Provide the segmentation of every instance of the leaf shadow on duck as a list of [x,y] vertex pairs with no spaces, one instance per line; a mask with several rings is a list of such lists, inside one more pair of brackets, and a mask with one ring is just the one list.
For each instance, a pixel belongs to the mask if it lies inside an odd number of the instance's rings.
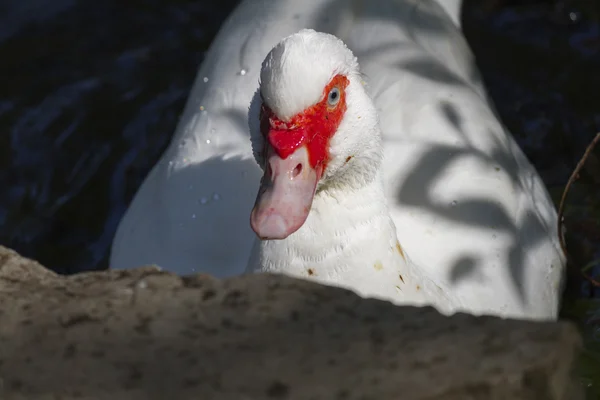
[[[452,291],[460,294],[461,301],[474,311],[547,318],[556,315],[563,258],[557,247],[554,223],[556,216],[541,181],[509,134],[504,131],[488,101],[470,52],[460,32],[435,2],[392,2],[362,3],[350,10],[339,1],[322,1],[303,15],[289,14],[293,22],[285,29],[273,26],[269,32],[260,21],[234,15],[222,29],[249,30],[238,58],[241,65],[253,65],[246,77],[256,79],[257,53],[265,54],[284,34],[296,30],[294,24],[336,34],[346,42],[358,58],[380,117],[383,130],[384,164],[386,193],[402,246],[416,262]],[[155,188],[155,197],[165,190],[177,198],[189,182],[208,182],[207,188],[216,184],[237,200],[229,208],[211,215],[215,224],[227,223],[228,228],[218,227],[206,243],[198,244],[210,231],[173,236],[170,249],[151,250],[143,257],[128,248],[131,257],[114,257],[116,267],[133,266],[133,262],[154,262],[186,273],[195,261],[219,277],[238,272],[249,245],[247,214],[239,211],[251,206],[260,172],[247,150],[242,157],[217,155],[177,172],[167,180],[172,189]],[[174,225],[174,214],[189,219],[189,200],[175,200],[176,210],[164,211],[169,217],[152,217],[163,226]],[[239,133],[244,109],[241,101],[221,112],[237,115],[227,123],[237,126],[230,131]],[[243,170],[251,171],[238,191],[225,189],[225,181]],[[183,121],[195,114],[202,98],[202,93],[189,101]],[[213,46],[218,47],[230,43],[223,32]],[[203,70],[210,71],[220,62],[208,58]],[[186,135],[181,123],[174,143]],[[177,153],[172,143],[165,159]],[[270,34],[274,36],[256,44],[249,41],[266,37]],[[255,91],[243,88],[246,99]],[[154,209],[151,203],[136,209]],[[260,14],[261,8],[257,8],[246,12]],[[215,246],[222,246],[216,253],[208,249]],[[222,264],[206,266],[208,260]],[[502,304],[498,299],[509,299],[509,304]],[[137,224],[130,215],[128,225]],[[138,215],[138,220],[148,216]]]
[[[400,207],[420,209],[438,218],[490,232],[490,236],[503,232],[508,235],[507,242],[498,252],[497,258],[507,269],[508,275],[522,306],[526,307],[529,302],[540,302],[539,295],[548,296],[547,280],[552,280],[554,286],[560,286],[560,271],[565,258],[559,250],[550,200],[541,181],[518,147],[511,141],[507,143],[499,138],[485,153],[468,145],[461,149],[443,144],[430,144],[430,148],[412,165],[403,182],[390,189],[394,191],[393,200]],[[493,196],[463,198],[459,201],[439,202],[430,195],[436,183],[451,165],[461,158],[476,156],[491,169],[496,169],[505,174],[511,186],[531,195],[525,210],[508,210],[497,202]],[[440,63],[444,56],[450,55],[451,51],[436,53],[431,51],[424,57],[416,57],[395,63],[396,67],[419,78],[445,86],[469,86],[485,101],[489,102],[489,111],[497,118],[497,114],[483,87],[482,80],[472,59],[465,64],[449,56],[450,63]],[[415,41],[427,49],[440,49],[440,45],[431,44],[419,39],[447,35],[448,20],[440,15],[431,2],[423,2],[418,6],[408,3],[382,1],[381,6],[360,10],[369,14],[370,18],[388,22],[397,13],[412,17],[421,23],[407,24]],[[449,281],[456,286],[463,280],[475,279],[487,267],[474,248],[454,255],[455,261],[447,270]],[[460,100],[440,97],[438,101],[439,113],[446,119],[448,127],[454,128],[461,140],[467,140],[462,121]],[[391,42],[354,52],[358,58],[376,56],[378,52],[386,52],[397,49],[398,43]],[[495,137],[505,135],[503,126],[493,125],[484,135]],[[331,15],[332,11],[341,6],[341,2],[334,1],[325,5],[320,15]],[[446,41],[465,41],[462,36],[448,35]],[[318,28],[331,29],[331,21],[324,21]],[[384,135],[384,145],[398,138],[389,138]],[[544,251],[551,252],[545,257],[539,254]],[[515,212],[521,213],[516,223]],[[535,249],[541,245],[544,250]],[[548,235],[551,243],[548,247]]]

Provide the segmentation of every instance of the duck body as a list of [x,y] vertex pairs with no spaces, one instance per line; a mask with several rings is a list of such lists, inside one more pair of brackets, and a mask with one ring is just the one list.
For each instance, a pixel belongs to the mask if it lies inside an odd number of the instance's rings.
[[378,298],[405,305],[433,305],[441,312],[450,313],[459,307],[459,301],[451,296],[430,278],[425,271],[414,264],[399,242],[395,226],[390,217],[389,210],[383,196],[382,182],[378,179],[350,196],[336,196],[331,193],[317,193],[313,203],[313,210],[308,217],[302,228],[284,240],[255,240],[246,272],[281,273],[350,289],[364,297]]
[[[539,319],[556,319],[564,264],[556,233],[556,214],[543,183],[510,134],[503,128],[488,101],[470,52],[452,16],[434,1],[392,1],[355,2],[248,0],[241,3],[224,25],[207,54],[172,142],[141,187],[121,223],[113,242],[111,268],[131,268],[154,263],[182,275],[201,271],[223,278],[248,271],[280,272],[353,289],[363,296],[384,298],[401,303],[435,305],[442,311],[457,311]],[[337,193],[335,189],[317,190],[304,225],[285,240],[257,240],[248,221],[262,172],[254,157],[248,134],[248,107],[255,99],[262,60],[281,39],[305,28],[331,33],[343,40],[358,58],[374,113],[365,113],[361,118],[376,118],[381,143],[380,166],[372,180],[354,188],[351,195]]]

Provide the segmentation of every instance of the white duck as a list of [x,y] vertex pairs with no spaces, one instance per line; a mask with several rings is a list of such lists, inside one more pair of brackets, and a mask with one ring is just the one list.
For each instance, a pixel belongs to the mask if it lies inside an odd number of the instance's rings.
[[[143,184],[120,225],[113,244],[110,267],[121,269],[154,263],[181,274],[205,272],[221,277],[239,274],[247,270],[281,272],[350,288],[364,296],[385,298],[398,303],[432,304],[444,312],[462,311],[538,319],[556,319],[565,259],[557,243],[555,210],[539,176],[496,117],[482,87],[471,54],[456,23],[459,1],[443,2],[452,16],[434,1],[391,0],[334,2],[327,0],[247,0],[241,3],[222,28],[205,60],[172,143]],[[257,164],[268,165],[252,216],[252,228],[266,240],[258,241],[248,221],[262,172]],[[311,27],[341,37],[358,58],[364,78],[351,51],[337,37],[301,28]],[[248,135],[247,120],[252,134],[255,160]],[[256,91],[260,71],[260,91]]]

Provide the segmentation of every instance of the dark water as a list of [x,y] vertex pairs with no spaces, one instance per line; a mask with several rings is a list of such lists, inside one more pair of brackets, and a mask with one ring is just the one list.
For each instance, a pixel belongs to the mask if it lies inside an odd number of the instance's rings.
[[[503,120],[540,173],[557,205],[567,180],[586,148],[600,128],[600,1],[506,2],[504,6],[488,7],[480,1],[467,1],[463,19],[466,36],[475,53],[487,87]],[[565,214],[566,238],[572,263],[576,269],[600,257],[600,147],[587,161],[578,181],[570,190]],[[600,295],[598,290],[584,284],[582,296]],[[579,289],[576,278],[573,283]]]
[[0,191],[0,243],[36,259],[60,273],[106,268],[108,251],[119,220],[136,190],[169,141],[204,53],[225,18],[238,1],[129,1],[111,0],[99,2],[60,0],[56,3],[39,0],[13,1],[0,6]]
[[[77,0],[3,0],[0,6],[0,242],[62,274],[106,268],[111,240],[119,220],[141,182],[167,145],[205,52],[221,23],[238,1],[233,0],[209,1],[175,0],[107,0],[100,2]],[[463,15],[464,28],[498,112],[542,175],[556,203],[571,172],[595,133],[600,131],[600,2],[595,0],[550,1],[466,0]],[[600,148],[587,163],[569,197],[566,213],[567,240],[575,269],[600,258]],[[599,303],[574,316],[585,324],[593,340],[598,331]],[[573,292],[579,300],[600,294],[580,279],[571,279]],[[596,341],[595,366],[585,368],[587,377],[600,370],[600,341]]]

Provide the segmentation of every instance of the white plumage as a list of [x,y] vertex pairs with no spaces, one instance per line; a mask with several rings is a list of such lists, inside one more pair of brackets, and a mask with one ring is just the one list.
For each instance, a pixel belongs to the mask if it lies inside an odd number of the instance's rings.
[[[540,178],[494,113],[479,78],[472,56],[456,23],[459,2],[443,2],[450,15],[434,1],[409,1],[247,0],[241,3],[223,26],[206,57],[171,145],[143,184],[120,225],[113,244],[111,266],[119,269],[154,263],[178,273],[207,272],[220,277],[235,275],[249,269],[281,272],[351,288],[365,296],[386,298],[400,303],[433,304],[444,312],[462,311],[528,318],[556,318],[565,259],[557,243],[555,210]],[[335,73],[348,75],[347,110],[330,146],[330,161],[321,179],[306,223],[285,240],[257,242],[248,221],[262,172],[254,158],[248,130],[249,123],[255,147],[260,145],[257,110],[259,75],[263,99],[280,118],[289,118],[320,100],[325,86]],[[307,26],[342,38],[349,50],[335,37],[306,30],[289,37]]]

